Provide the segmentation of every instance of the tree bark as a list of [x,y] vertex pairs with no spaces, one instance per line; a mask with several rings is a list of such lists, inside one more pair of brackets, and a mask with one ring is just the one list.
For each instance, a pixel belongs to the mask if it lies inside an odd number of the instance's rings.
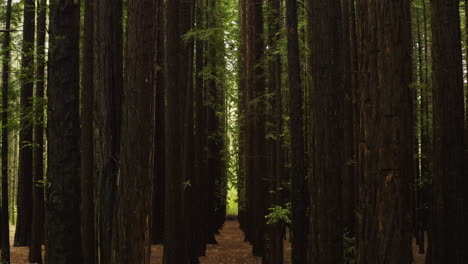
[[79,264],[83,263],[82,258],[80,228],[80,144],[79,93],[79,55],[80,11],[79,4],[72,0],[60,0],[50,2],[50,48],[48,80],[48,126],[47,130],[48,140],[48,174],[48,181],[49,185],[46,203],[46,263],[51,264]]
[[45,48],[46,26],[46,14],[47,2],[44,0],[38,2],[37,19],[37,51],[36,86],[36,96],[34,113],[35,113],[34,141],[33,152],[33,204],[32,225],[31,242],[29,256],[30,263],[42,263],[42,246],[44,239],[44,164],[44,102],[45,80]]
[[156,116],[155,139],[155,172],[153,187],[153,207],[152,230],[152,240],[153,244],[162,244],[164,237],[164,215],[165,209],[164,204],[165,188],[165,131],[164,120],[165,110],[164,99],[165,95],[164,76],[164,0],[156,0],[155,9],[156,7],[156,35],[157,39],[156,52],[156,71],[155,76],[156,98]]
[[[343,43],[343,30],[340,0],[333,0],[329,1],[311,1],[311,6],[312,25],[316,26],[312,33],[311,51],[312,83],[312,132],[312,160],[310,198],[310,261],[314,263],[343,263],[343,236],[342,213],[342,200],[336,198],[342,195],[341,189],[342,187],[343,171],[345,164],[344,156],[351,152],[349,144],[344,146],[345,97],[346,95],[344,74]],[[353,136],[346,133],[346,137]]]
[[308,242],[307,236],[308,232],[307,221],[308,223],[307,212],[308,203],[307,199],[304,139],[303,110],[303,88],[300,76],[300,65],[299,42],[298,29],[297,8],[297,4],[295,0],[286,0],[286,4],[287,16],[286,14],[288,44],[287,42],[288,57],[289,97],[290,128],[291,134],[291,158],[292,174],[291,178],[292,222],[291,228],[292,234],[292,264],[307,263],[307,252]]
[[112,243],[118,243],[118,241],[112,241],[116,227],[117,193],[118,186],[117,181],[119,169],[121,142],[122,97],[123,75],[123,48],[122,25],[123,21],[122,10],[122,1],[103,0],[96,2],[94,17],[94,63],[94,110],[93,114],[94,136],[94,175],[95,209],[94,213],[95,235],[98,263],[110,263],[112,256]]
[[166,104],[165,121],[166,156],[165,201],[165,230],[164,263],[173,264],[182,264],[189,263],[188,235],[186,231],[183,227],[186,222],[184,211],[184,189],[187,184],[185,180],[183,167],[179,165],[184,155],[184,146],[180,142],[184,134],[184,127],[179,118],[183,116],[184,110],[184,100],[186,97],[186,83],[182,83],[181,80],[186,79],[186,72],[181,72],[181,66],[188,58],[182,56],[184,49],[182,37],[184,33],[181,23],[182,15],[182,0],[167,1],[166,12],[166,37],[165,72],[167,77],[165,87]]
[[11,53],[10,49],[11,41],[10,29],[11,23],[12,0],[7,0],[6,5],[5,24],[7,32],[5,32],[2,50],[3,48],[2,83],[2,111],[1,115],[2,131],[2,144],[1,171],[2,175],[1,178],[2,186],[0,218],[0,236],[1,258],[1,262],[10,263],[10,246],[9,209],[9,197],[8,178],[9,166],[8,162],[9,146],[8,112],[9,104],[9,83],[10,71]]
[[468,259],[468,253],[463,246],[468,242],[467,229],[463,220],[466,213],[465,194],[467,185],[466,174],[464,170],[464,106],[463,75],[459,2],[458,0],[443,1],[439,0],[432,0],[431,5],[431,15],[433,72],[432,76],[433,88],[434,116],[433,120],[434,138],[434,164],[432,207],[429,233],[430,253],[428,257],[428,263],[466,263]]
[[154,132],[155,114],[154,107],[155,93],[154,89],[155,41],[155,20],[154,16],[155,4],[154,0],[136,0],[128,3],[128,21],[126,33],[127,38],[125,76],[123,91],[121,148],[120,157],[120,172],[117,179],[118,192],[117,197],[117,222],[113,238],[115,246],[112,250],[112,263],[121,264],[133,263],[150,264],[151,239],[150,235],[152,203],[152,190],[154,163]]
[[82,239],[83,259],[85,263],[93,264],[96,263],[97,257],[95,250],[96,245],[94,219],[94,183],[94,164],[93,113],[94,87],[93,83],[94,73],[94,18],[95,0],[89,0],[85,2],[84,11],[84,29],[83,52],[83,64],[81,72],[82,76],[81,83],[81,193],[82,197],[81,204],[81,217],[82,224],[81,229]]
[[21,67],[21,88],[20,103],[21,107],[20,120],[20,137],[19,160],[18,183],[18,191],[17,214],[16,229],[14,243],[15,246],[30,246],[32,219],[32,209],[33,201],[32,197],[33,189],[32,182],[33,184],[33,149],[32,145],[33,141],[33,127],[30,115],[32,111],[33,106],[34,64],[35,18],[35,0],[27,0],[24,2],[23,29],[22,60]]
[[357,209],[357,263],[411,263],[411,210],[408,203],[413,170],[412,121],[412,101],[410,85],[412,73],[410,4],[408,0],[384,2],[372,0],[370,1],[358,1],[360,42],[360,84],[359,91],[360,116],[359,145],[359,201]]

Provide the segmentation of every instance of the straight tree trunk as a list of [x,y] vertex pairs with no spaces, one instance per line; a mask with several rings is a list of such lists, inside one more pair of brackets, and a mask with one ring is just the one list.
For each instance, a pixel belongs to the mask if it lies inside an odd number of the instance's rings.
[[95,2],[94,25],[94,84],[94,110],[93,115],[94,137],[94,163],[95,170],[93,176],[94,180],[95,206],[94,217],[96,246],[98,263],[110,263],[112,256],[112,243],[119,243],[113,240],[113,232],[116,232],[117,188],[117,180],[119,168],[121,144],[122,96],[123,76],[123,54],[122,1],[101,0]]
[[48,174],[48,181],[50,185],[47,192],[46,209],[46,263],[51,264],[83,264],[82,257],[80,229],[81,225],[80,208],[80,144],[79,95],[79,45],[80,23],[80,5],[72,0],[50,1],[50,44],[48,80],[48,126],[47,130],[48,140]]
[[288,54],[288,62],[289,104],[291,140],[291,156],[292,176],[291,180],[292,184],[291,189],[292,211],[292,224],[291,228],[292,234],[292,264],[307,263],[308,233],[308,226],[307,209],[308,205],[305,162],[304,130],[303,119],[303,84],[300,77],[300,65],[299,42],[298,29],[297,8],[297,4],[295,0],[286,0],[286,8],[287,34],[288,42],[287,46]]
[[359,200],[357,208],[357,264],[376,263],[411,263],[411,209],[409,208],[410,188],[413,173],[412,118],[412,101],[410,85],[412,73],[411,56],[411,33],[410,4],[408,0],[396,1],[358,0],[360,43],[360,73],[359,102],[360,106],[359,177]]
[[81,72],[82,76],[81,81],[81,193],[82,197],[81,204],[81,217],[82,224],[81,228],[82,238],[83,259],[86,264],[96,264],[97,257],[95,250],[96,243],[94,220],[94,199],[94,162],[93,113],[94,87],[93,83],[94,73],[94,18],[95,0],[89,0],[85,2],[84,11],[84,29],[83,52],[83,64]]
[[[343,28],[340,0],[320,1],[311,1],[311,8],[312,24],[315,28],[312,33],[311,51],[312,83],[312,134],[312,163],[310,187],[310,219],[310,263],[343,263],[343,236],[342,213],[342,200],[336,198],[341,196],[342,181],[345,164],[344,156],[351,152],[350,141],[344,145],[345,103],[346,92],[345,87],[343,49]],[[347,133],[346,137],[353,137]],[[352,186],[343,186],[347,188]],[[347,183],[349,179],[345,179]]]
[[266,222],[265,217],[267,210],[265,200],[267,197],[267,177],[265,174],[267,171],[267,160],[266,155],[267,151],[266,134],[266,101],[265,97],[266,91],[265,69],[263,64],[265,45],[263,38],[264,26],[263,0],[251,0],[247,2],[249,6],[247,20],[249,24],[248,41],[250,59],[248,84],[250,91],[250,99],[248,103],[252,105],[251,109],[252,127],[249,144],[252,149],[251,172],[247,177],[251,178],[251,206],[252,226],[252,238],[253,254],[256,256],[264,256],[265,252],[265,234]]
[[164,76],[164,0],[156,0],[155,6],[156,10],[156,35],[157,39],[156,50],[156,71],[155,75],[156,97],[156,116],[155,139],[155,165],[153,189],[153,207],[152,230],[152,240],[153,244],[162,244],[164,237],[164,218],[165,174],[165,137],[164,116],[165,110],[164,99],[165,95]]
[[[194,169],[195,173],[194,177],[199,180],[200,190],[203,193],[198,205],[194,205],[195,208],[199,207],[199,215],[197,219],[201,234],[200,241],[199,255],[204,257],[206,249],[206,245],[208,238],[208,231],[207,206],[206,195],[207,191],[206,176],[204,172],[206,167],[205,152],[206,133],[205,112],[204,88],[205,80],[204,76],[205,62],[205,41],[196,38],[195,45],[195,74],[194,95],[195,105],[194,114],[195,118],[194,123],[194,133],[195,137],[194,148]],[[207,11],[204,8],[204,0],[196,0],[195,18],[196,28],[198,30],[203,30],[206,24],[205,17]]]
[[181,72],[181,65],[187,58],[180,55],[183,53],[183,42],[182,37],[184,33],[182,30],[181,19],[182,0],[173,0],[166,3],[166,33],[165,76],[167,76],[165,87],[166,104],[165,121],[166,156],[165,201],[165,214],[164,263],[171,264],[184,264],[189,263],[188,235],[183,227],[185,223],[184,206],[184,174],[183,167],[179,165],[184,153],[184,146],[179,142],[183,138],[184,130],[183,123],[179,121],[183,114],[183,108],[186,90],[185,83],[181,82],[187,72]]
[[20,138],[19,161],[17,217],[14,246],[30,246],[32,219],[32,211],[33,201],[32,197],[33,189],[33,149],[32,145],[33,141],[33,127],[29,113],[32,112],[33,105],[34,65],[35,13],[35,0],[24,0],[23,31],[23,40],[22,53],[21,74],[22,72],[20,102],[21,106],[20,125]]
[[[281,121],[282,117],[281,90],[282,82],[281,73],[282,75],[281,55],[274,53],[279,49],[278,44],[280,40],[280,31],[282,23],[278,18],[282,15],[281,8],[282,0],[268,0],[268,7],[267,25],[268,29],[268,45],[272,52],[267,56],[271,56],[269,66],[269,72],[268,93],[273,94],[268,103],[272,106],[268,112],[268,121],[271,125],[267,132],[275,136],[267,138],[268,148],[268,172],[269,176],[268,183],[268,202],[267,206],[270,208],[278,205],[282,205],[281,196],[281,178],[283,165],[282,156],[282,123]],[[282,264],[284,260],[283,253],[283,236],[284,222],[267,224],[266,231],[265,254],[263,259],[263,263],[270,264]]]
[[10,47],[11,37],[10,33],[12,4],[12,0],[7,0],[6,5],[5,27],[6,31],[3,40],[4,40],[2,48],[3,52],[2,79],[2,111],[1,115],[2,129],[2,147],[1,168],[2,196],[0,214],[0,235],[1,261],[8,264],[10,263],[10,248],[9,211],[9,195],[8,181],[9,163],[8,165],[9,143],[8,114],[9,102],[9,86],[10,68],[11,54]]
[[428,263],[466,263],[468,259],[468,253],[465,249],[468,237],[466,225],[464,218],[467,208],[465,204],[465,194],[467,185],[466,174],[464,170],[464,105],[463,101],[464,95],[461,38],[459,7],[459,0],[444,1],[434,0],[431,3],[431,15],[433,72],[432,76],[433,88],[434,116],[433,120],[434,136],[434,164],[432,210],[429,233],[430,252],[428,258]]
[[112,250],[112,263],[118,264],[137,263],[150,264],[151,240],[150,234],[152,205],[152,188],[154,168],[154,132],[155,114],[154,107],[155,93],[154,86],[155,46],[155,21],[154,14],[155,8],[153,0],[136,0],[128,3],[128,20],[126,34],[126,70],[123,91],[122,118],[122,130],[120,160],[120,171],[117,181],[118,190],[117,199],[117,222],[113,238],[115,246]]
[[37,19],[37,55],[36,80],[35,120],[34,135],[33,158],[33,204],[32,225],[31,242],[29,256],[30,263],[42,263],[42,246],[44,239],[44,163],[44,103],[45,81],[45,48],[46,26],[46,12],[47,4],[46,0],[42,0],[38,2]]
[[354,5],[354,0],[341,0],[342,34],[342,45],[344,60],[344,65],[342,66],[344,77],[343,81],[344,89],[344,108],[343,139],[343,152],[342,193],[343,197],[342,202],[342,217],[344,230],[350,234],[354,234],[355,224],[355,174],[356,170],[355,139],[354,121],[353,74],[353,56],[351,39],[353,18],[350,12],[350,5]]

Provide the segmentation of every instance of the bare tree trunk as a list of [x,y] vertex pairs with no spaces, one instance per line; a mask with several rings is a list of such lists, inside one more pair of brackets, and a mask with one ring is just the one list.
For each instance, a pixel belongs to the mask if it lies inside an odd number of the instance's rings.
[[[360,110],[359,151],[359,202],[357,208],[357,263],[411,263],[411,210],[409,206],[411,181],[413,173],[412,118],[412,101],[410,85],[412,73],[410,4],[408,0],[397,1],[359,0],[358,5],[358,26],[360,34],[359,105]],[[400,40],[397,46],[395,39]]]
[[47,0],[41,0],[38,5],[37,12],[38,16],[37,21],[37,54],[36,83],[35,118],[34,136],[33,157],[33,202],[32,223],[31,246],[30,244],[29,261],[32,263],[42,263],[42,246],[44,239],[44,179],[44,105],[45,79],[45,61],[46,16]]
[[51,185],[48,189],[46,204],[46,263],[51,264],[83,264],[82,257],[80,228],[81,224],[80,207],[80,142],[79,97],[79,61],[80,5],[73,0],[59,0],[50,2],[50,49],[48,78],[48,125],[47,129],[48,141],[48,181]]
[[450,0],[446,1],[435,0],[431,1],[431,25],[433,40],[432,50],[433,66],[433,88],[434,116],[433,120],[434,136],[434,164],[432,210],[429,233],[430,250],[427,263],[466,263],[468,259],[468,253],[465,249],[468,237],[466,225],[464,218],[468,207],[465,203],[465,195],[468,182],[464,168],[464,103],[462,54],[459,6],[459,0]]
[[21,71],[22,75],[21,82],[21,90],[20,103],[21,107],[20,120],[20,140],[19,159],[18,188],[17,219],[14,246],[30,246],[32,219],[32,207],[33,201],[32,196],[33,190],[32,186],[33,180],[33,165],[32,154],[33,150],[32,146],[33,140],[33,126],[28,113],[32,112],[33,105],[32,100],[33,100],[34,72],[34,52],[35,18],[35,0],[27,0],[24,2],[22,58]]
[[[9,238],[10,234],[9,225],[9,198],[8,177],[9,167],[8,163],[9,151],[9,138],[8,119],[9,97],[8,99],[11,53],[10,49],[11,39],[10,32],[6,31],[4,36],[4,40],[2,48],[4,52],[3,56],[2,89],[2,111],[1,115],[2,129],[2,147],[1,168],[2,196],[0,214],[0,236],[1,258],[1,262],[10,263],[10,242]],[[7,0],[6,5],[6,14],[5,18],[6,30],[10,30],[11,20],[12,0]]]

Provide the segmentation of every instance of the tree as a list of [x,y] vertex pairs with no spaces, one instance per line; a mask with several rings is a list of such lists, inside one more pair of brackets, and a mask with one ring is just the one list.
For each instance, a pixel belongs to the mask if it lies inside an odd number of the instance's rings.
[[186,79],[187,72],[182,67],[189,58],[183,56],[185,47],[182,38],[185,32],[181,21],[191,13],[182,13],[187,10],[183,8],[182,0],[174,0],[166,3],[166,19],[165,74],[167,77],[165,85],[166,106],[165,117],[165,137],[166,143],[165,148],[166,169],[165,188],[166,192],[165,197],[165,204],[164,255],[164,263],[189,263],[190,258],[188,245],[189,237],[186,231],[183,227],[186,223],[185,214],[184,197],[185,189],[190,182],[186,182],[184,167],[179,162],[184,158],[184,144],[179,143],[184,135],[184,124],[179,119],[184,116],[184,104],[187,94],[186,83],[181,82]]
[[311,236],[310,243],[310,261],[318,263],[343,263],[343,241],[342,208],[341,199],[337,199],[341,194],[344,160],[343,153],[345,149],[343,140],[344,132],[344,102],[345,104],[343,45],[342,25],[340,4],[339,0],[331,1],[310,1],[312,24],[316,26],[312,33],[311,51],[312,83],[312,131],[312,162],[310,187],[310,232]]
[[126,34],[127,38],[125,76],[123,90],[121,143],[120,152],[120,172],[117,181],[117,221],[113,238],[114,246],[111,263],[121,264],[134,263],[149,264],[151,244],[150,237],[152,202],[152,188],[154,164],[154,133],[155,113],[154,109],[155,95],[154,87],[155,41],[155,21],[154,14],[155,8],[153,0],[136,0],[128,3],[128,20]]
[[428,263],[464,263],[468,261],[468,253],[462,246],[467,243],[467,229],[463,220],[467,210],[465,198],[466,188],[468,183],[464,169],[464,103],[463,76],[459,0],[444,1],[434,0],[431,3],[431,29],[433,38],[432,53],[433,62],[432,67],[434,114],[433,122],[434,134],[434,164],[432,209],[429,232],[429,240]]
[[44,106],[45,76],[45,48],[46,26],[46,12],[47,4],[46,0],[42,0],[38,2],[37,15],[37,53],[36,82],[36,97],[34,109],[35,116],[33,156],[33,204],[32,221],[31,240],[29,256],[30,263],[42,263],[42,246],[44,239],[44,152]]
[[2,132],[2,148],[1,169],[2,195],[0,215],[0,237],[1,257],[1,261],[8,264],[10,262],[9,217],[8,203],[9,199],[8,192],[9,192],[8,185],[8,159],[9,145],[8,138],[9,134],[8,123],[9,93],[8,94],[9,88],[10,66],[11,56],[10,45],[11,39],[10,30],[11,24],[12,0],[7,0],[6,5],[5,28],[3,43],[2,90],[2,112],[1,116]]
[[411,227],[410,222],[411,212],[409,205],[410,183],[413,175],[412,114],[412,101],[410,85],[412,76],[410,6],[408,1],[373,1],[358,1],[358,26],[360,34],[359,103],[360,114],[359,147],[359,169],[358,184],[359,188],[357,212],[357,263],[411,263]]
[[[84,23],[83,58],[83,64],[81,72],[81,133],[81,203],[81,225],[83,257],[84,263],[92,264],[96,263],[95,240],[96,242],[94,220],[95,201],[94,192],[94,154],[93,123],[94,89],[93,81],[94,75],[94,20],[95,0],[87,0],[84,6]],[[107,9],[112,9],[115,5],[110,5]],[[101,250],[103,256],[105,250]],[[114,42],[112,46],[117,46]]]
[[[269,176],[268,183],[268,207],[273,208],[283,203],[281,196],[281,183],[284,165],[282,143],[283,145],[282,134],[283,127],[282,124],[282,94],[281,90],[282,86],[282,59],[279,50],[279,44],[281,36],[281,31],[282,21],[277,19],[282,15],[281,5],[283,1],[277,0],[269,0],[267,7],[268,46],[271,51],[268,55],[268,64],[269,70],[268,75],[268,93],[272,95],[268,103],[268,113],[267,122],[272,125],[267,126],[267,133],[272,137],[267,137],[268,149],[268,172]],[[272,264],[276,263],[280,264],[284,262],[283,251],[283,235],[284,223],[280,221],[276,223],[267,223],[264,263],[268,263]]]
[[297,264],[307,262],[307,220],[307,193],[304,144],[303,109],[303,96],[302,83],[300,77],[300,66],[299,45],[297,13],[297,3],[293,0],[286,0],[286,4],[287,16],[286,14],[288,45],[287,43],[288,55],[288,80],[290,97],[289,102],[291,141],[291,160],[292,172],[291,180],[292,184],[291,188],[292,214],[292,263]]
[[21,73],[21,102],[20,137],[19,160],[18,183],[18,198],[17,206],[18,210],[14,246],[30,246],[32,220],[32,209],[33,201],[32,197],[33,189],[33,149],[32,145],[33,141],[33,126],[29,114],[32,110],[33,106],[32,102],[34,81],[33,82],[34,72],[34,57],[35,23],[35,0],[26,0],[24,3],[22,56]]
[[164,100],[165,96],[164,73],[164,0],[156,0],[155,6],[156,10],[156,65],[155,79],[156,95],[156,116],[155,139],[155,162],[153,190],[152,235],[152,240],[153,244],[162,244],[164,237],[164,214],[165,210],[164,206],[165,186],[165,133],[164,121],[165,111]]
[[79,103],[79,58],[80,8],[78,3],[73,0],[50,1],[50,44],[48,80],[48,125],[47,129],[48,141],[48,172],[48,185],[46,207],[46,264],[57,264],[68,263],[73,264],[83,263],[82,258],[80,227],[80,148],[79,144],[80,136]]
[[94,63],[94,99],[93,112],[94,140],[94,176],[95,182],[94,186],[95,200],[95,227],[98,256],[98,263],[107,263],[111,261],[113,243],[119,243],[113,240],[113,234],[116,230],[117,193],[117,178],[119,167],[121,147],[121,135],[123,70],[122,1],[103,0],[95,2],[94,19]]

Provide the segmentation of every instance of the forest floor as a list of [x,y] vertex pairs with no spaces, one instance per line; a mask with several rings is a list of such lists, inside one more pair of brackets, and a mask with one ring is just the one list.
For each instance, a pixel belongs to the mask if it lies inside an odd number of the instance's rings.
[[[261,264],[261,258],[252,256],[252,246],[248,243],[244,242],[244,236],[237,221],[227,220],[219,235],[216,238],[219,244],[215,245],[208,245],[206,256],[200,258],[200,264]],[[27,262],[29,249],[25,247],[11,247],[11,264],[30,264]],[[151,258],[151,264],[162,264],[163,247],[159,245],[152,247]],[[284,247],[285,259],[284,264],[290,264],[291,250],[291,245],[285,240]],[[413,244],[413,250],[415,258],[414,264],[423,264],[426,256],[417,254],[417,246]],[[13,241],[13,236],[10,240]]]

